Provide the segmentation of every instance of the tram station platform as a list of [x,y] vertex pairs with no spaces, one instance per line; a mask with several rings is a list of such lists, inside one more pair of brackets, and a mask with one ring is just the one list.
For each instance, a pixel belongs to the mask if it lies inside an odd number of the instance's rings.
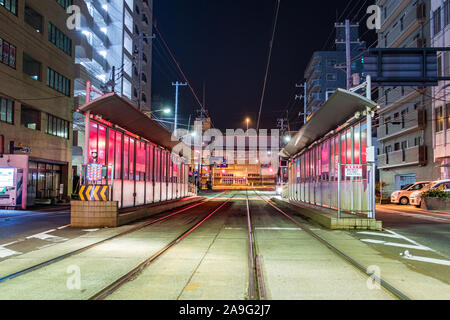
[[290,201],[286,199],[275,198],[271,199],[278,204],[282,203],[287,205],[295,211],[304,216],[329,229],[336,230],[367,230],[382,231],[382,221],[379,221],[354,214],[342,213],[342,217],[338,219],[338,213],[334,210],[307,204]]
[[88,228],[99,228],[108,227],[115,228],[121,226],[143,219],[148,218],[160,213],[167,211],[172,210],[191,204],[204,200],[206,198],[194,196],[182,199],[178,199],[130,208],[118,209],[118,202],[114,201],[102,202],[72,201],[71,212],[71,227]]

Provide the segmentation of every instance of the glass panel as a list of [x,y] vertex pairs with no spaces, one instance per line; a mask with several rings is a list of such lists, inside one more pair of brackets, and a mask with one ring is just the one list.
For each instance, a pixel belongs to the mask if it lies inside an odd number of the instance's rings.
[[102,125],[99,125],[98,128],[98,163],[100,163],[103,165],[107,164],[106,163],[106,127]]
[[130,138],[129,137],[124,135],[124,142],[123,161],[123,178],[124,180],[128,180],[129,178],[129,142]]
[[129,161],[129,180],[134,180],[135,178],[135,143],[136,141],[134,139],[130,138],[130,142]]
[[[97,131],[98,125],[94,122],[91,121],[90,123],[89,134],[89,163],[93,163],[94,161],[92,154],[98,152],[98,145],[97,141],[98,137]],[[55,122],[54,120],[54,124],[55,126]]]
[[114,164],[115,154],[115,131],[111,129],[108,129],[108,152],[107,156],[108,160],[108,179],[111,179],[111,176]]
[[118,132],[116,133],[115,152],[115,177],[116,179],[120,179],[122,178],[121,174],[122,156],[122,140],[123,134]]

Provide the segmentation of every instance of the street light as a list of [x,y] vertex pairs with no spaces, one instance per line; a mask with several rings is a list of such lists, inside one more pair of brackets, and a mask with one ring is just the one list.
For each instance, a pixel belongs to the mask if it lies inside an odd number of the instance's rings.
[[250,119],[248,118],[246,118],[247,130],[248,132],[249,126]]

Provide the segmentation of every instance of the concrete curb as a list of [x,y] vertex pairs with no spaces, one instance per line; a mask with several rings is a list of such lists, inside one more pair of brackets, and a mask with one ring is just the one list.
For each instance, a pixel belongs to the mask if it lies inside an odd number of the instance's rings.
[[324,212],[319,209],[314,209],[304,205],[290,201],[273,198],[273,201],[278,204],[282,204],[287,205],[293,210],[308,218],[329,229],[336,230],[369,230],[382,231],[382,222],[371,219],[360,217],[355,217],[343,218],[339,219],[331,214]]

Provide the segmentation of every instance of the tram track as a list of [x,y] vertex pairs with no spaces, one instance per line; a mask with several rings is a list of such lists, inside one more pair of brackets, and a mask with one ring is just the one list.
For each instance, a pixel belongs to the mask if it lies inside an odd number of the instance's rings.
[[275,210],[293,223],[302,230],[320,242],[337,255],[366,276],[370,276],[373,280],[380,284],[385,290],[398,299],[403,300],[411,300],[408,296],[374,273],[368,271],[368,269],[345,253],[337,248],[332,244],[303,224],[292,217],[280,208],[269,199],[267,199],[256,192],[256,190],[252,190],[256,195],[268,204]]
[[183,232],[172,241],[154,254],[146,259],[136,267],[131,270],[118,279],[99,291],[95,294],[88,299],[90,300],[104,300],[118,290],[128,282],[138,277],[141,272],[142,272],[149,266],[165,253],[174,247],[213,216],[222,209],[225,205],[231,201],[234,196],[234,194],[218,207],[194,225],[190,227]]
[[155,218],[149,219],[141,223],[139,223],[134,227],[128,230],[113,236],[107,238],[89,245],[69,252],[54,258],[44,261],[32,266],[10,274],[0,277],[0,285],[6,281],[16,278],[37,270],[68,258],[82,253],[88,250],[92,249],[108,242],[128,235],[152,225],[178,215],[185,212],[217,199],[229,193],[227,192],[223,192],[217,196],[186,207],[159,218]]

